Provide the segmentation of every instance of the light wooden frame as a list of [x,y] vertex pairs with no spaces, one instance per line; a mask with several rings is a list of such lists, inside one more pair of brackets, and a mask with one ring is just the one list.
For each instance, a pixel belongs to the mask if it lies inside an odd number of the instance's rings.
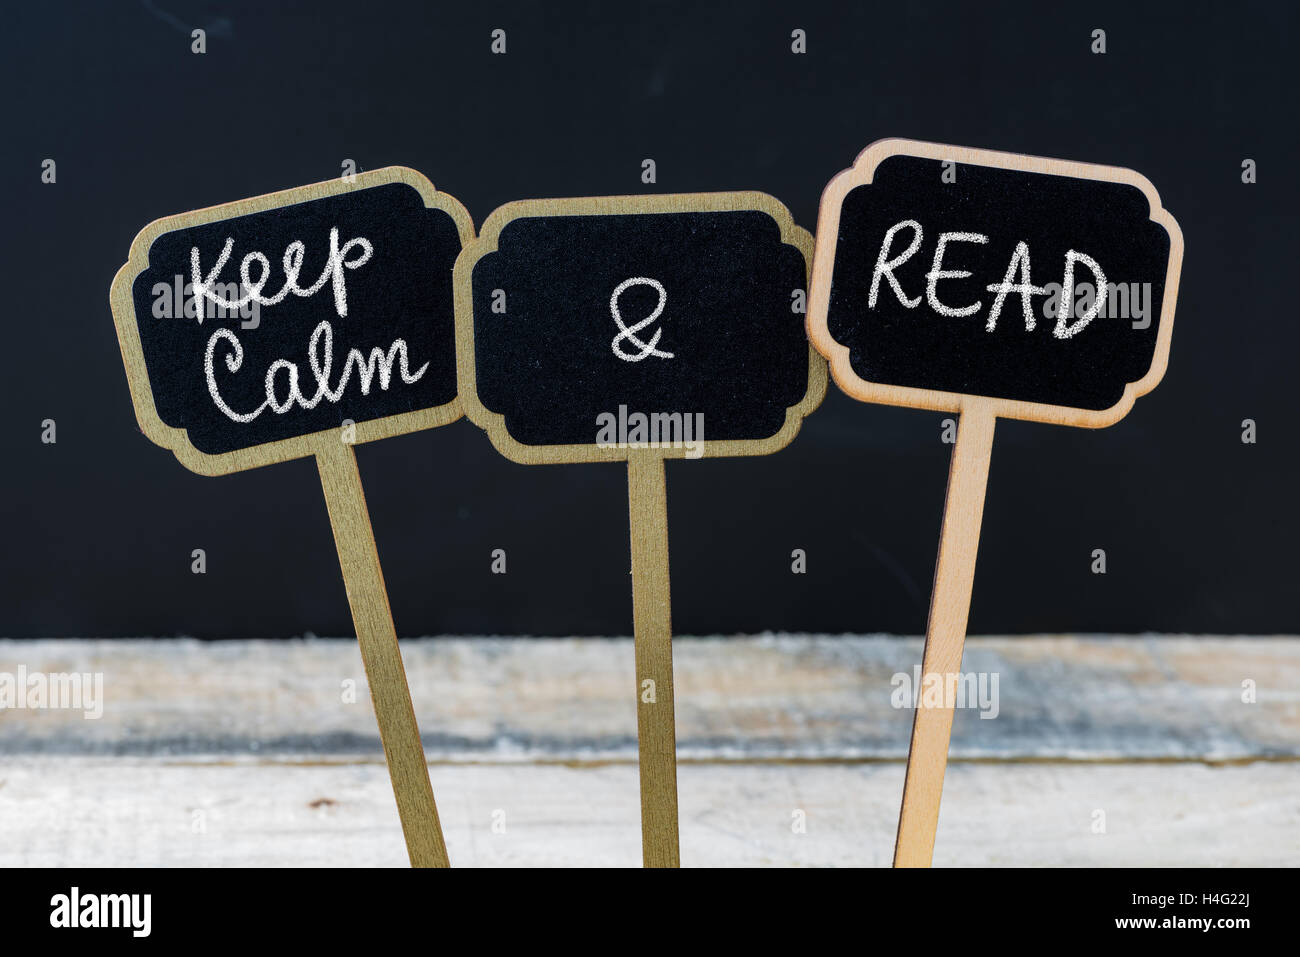
[[[1110,426],[1125,416],[1137,398],[1153,390],[1166,372],[1183,256],[1183,235],[1174,217],[1163,208],[1155,186],[1145,177],[1131,169],[895,138],[877,140],[860,153],[852,166],[836,175],[826,187],[821,200],[806,325],[811,343],[829,360],[831,373],[838,387],[851,397],[867,402],[959,413],[975,404],[999,417],[1094,428]],[[1148,199],[1151,220],[1162,226],[1170,237],[1170,251],[1152,365],[1140,380],[1128,383],[1120,400],[1105,410],[1094,410],[870,382],[859,377],[850,365],[850,349],[833,338],[827,327],[829,301],[842,204],[850,190],[872,182],[874,172],[882,161],[897,154],[972,165],[1125,184],[1138,188]]]
[[[877,140],[860,153],[852,167],[836,175],[826,187],[821,200],[807,319],[809,340],[829,361],[832,375],[843,392],[861,401],[958,413],[957,441],[952,455],[922,663],[923,675],[942,678],[960,673],[995,425],[998,417],[1094,428],[1112,425],[1128,413],[1137,398],[1154,389],[1166,371],[1184,248],[1181,230],[1171,214],[1164,210],[1154,186],[1143,175],[1128,169],[902,139]],[[1171,240],[1153,361],[1140,380],[1127,383],[1120,399],[1106,410],[1089,410],[1016,400],[870,382],[859,377],[850,364],[850,349],[833,338],[828,329],[828,314],[842,203],[851,189],[870,183],[881,161],[900,154],[956,163],[1133,185],[1147,197],[1151,220],[1162,226]],[[895,867],[928,867],[932,860],[953,718],[952,702],[928,708],[918,703],[915,711],[894,855]]]

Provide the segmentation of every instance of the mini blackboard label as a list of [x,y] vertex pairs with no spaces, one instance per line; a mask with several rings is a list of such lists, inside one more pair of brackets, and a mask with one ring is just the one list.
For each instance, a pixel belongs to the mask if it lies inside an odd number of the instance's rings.
[[446,423],[460,416],[456,385],[452,278],[454,263],[473,228],[462,206],[413,170],[393,167],[157,221],[144,229],[133,244],[131,259],[114,281],[113,305],[138,417],[147,434],[198,471],[219,472],[311,454],[320,442],[362,442]]
[[639,449],[666,457],[760,454],[785,446],[825,393],[825,362],[809,348],[804,328],[811,236],[794,225],[785,206],[761,192],[527,201],[504,206],[487,219],[480,238],[457,262],[456,279],[460,388],[468,417],[487,430],[498,449],[518,462],[624,460]]
[[835,379],[850,395],[870,401],[956,411],[976,396],[1002,416],[1095,426],[1113,423],[1158,382],[1166,367],[1182,253],[1182,235],[1149,181],[1131,170],[900,140],[875,143],[829,185],[823,197],[809,316],[810,337],[830,360]]

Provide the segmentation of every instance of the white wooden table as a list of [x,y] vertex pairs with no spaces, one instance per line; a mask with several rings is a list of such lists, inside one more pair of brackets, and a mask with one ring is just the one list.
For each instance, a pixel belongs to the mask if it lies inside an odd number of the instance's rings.
[[[105,713],[96,721],[70,710],[0,710],[0,865],[405,865],[405,851],[355,642],[328,640],[209,643],[178,641],[0,641],[0,673],[102,673]],[[957,711],[935,865],[1300,865],[1300,638],[1038,637],[968,640],[964,669],[998,675],[998,716],[984,721],[975,710]],[[920,661],[920,640],[883,637],[762,636],[675,641],[682,865],[889,865],[912,712],[891,705],[892,677]],[[402,642],[453,866],[639,865],[640,844],[631,640],[458,638]],[[1242,700],[1246,680],[1256,682],[1254,704]]]

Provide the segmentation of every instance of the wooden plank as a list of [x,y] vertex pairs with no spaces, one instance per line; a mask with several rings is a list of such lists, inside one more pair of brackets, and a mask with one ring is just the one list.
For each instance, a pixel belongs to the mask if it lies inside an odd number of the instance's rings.
[[[1079,637],[1066,636],[970,638],[962,667],[999,677],[999,714],[988,721],[972,709],[958,709],[953,726],[952,760],[1041,760],[1191,759],[1220,762],[1300,756],[1300,638]],[[354,641],[227,642],[223,641],[0,641],[0,671],[102,672],[105,709],[100,720],[84,720],[80,711],[9,710],[0,715],[0,754],[236,755],[277,753],[314,756],[381,754],[361,660]],[[784,635],[746,638],[673,639],[679,760],[900,760],[906,755],[912,712],[891,706],[894,675],[910,675],[922,658],[919,638]],[[430,761],[636,761],[636,714],[628,694],[631,639],[454,639],[402,641],[411,691]],[[1256,681],[1256,704],[1242,702],[1242,681]]]
[[[263,763],[249,757],[177,764],[160,758],[9,757],[0,768],[0,866],[405,866],[402,836],[392,825],[392,795],[381,758],[363,764]],[[1218,768],[1197,764],[951,764],[934,860],[939,866],[1293,866],[1300,857],[1300,811],[1295,764],[1264,763]],[[894,764],[681,764],[681,863],[686,866],[888,866],[904,766]],[[435,765],[433,769],[449,853],[458,866],[638,866],[641,860],[637,766],[632,762],[614,766]],[[1098,810],[1105,813],[1105,833],[1093,832]],[[806,816],[803,834],[792,827],[800,810]]]

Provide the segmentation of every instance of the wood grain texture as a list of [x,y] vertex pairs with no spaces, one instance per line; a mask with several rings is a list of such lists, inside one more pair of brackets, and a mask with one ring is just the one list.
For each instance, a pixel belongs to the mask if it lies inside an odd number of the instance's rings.
[[[0,867],[404,867],[407,857],[400,836],[391,825],[392,797],[381,762],[328,764],[252,757],[203,762],[151,757],[8,757],[0,771]],[[1300,857],[1300,815],[1294,764],[1207,767],[1197,763],[1104,765],[995,763],[953,765],[936,866],[1188,867],[1293,866]],[[887,867],[890,860],[902,765],[886,764],[703,763],[682,765],[682,864],[686,867]],[[637,829],[636,765],[580,766],[506,763],[437,766],[440,789],[457,797],[442,808],[447,844],[458,867],[636,867],[642,858]],[[790,826],[795,809],[806,812],[807,832],[796,834]],[[1106,833],[1093,833],[1096,810],[1106,811]]]
[[[923,682],[939,681],[944,689],[959,680],[996,417],[991,403],[987,407],[971,404],[961,415],[952,457],[922,665]],[[926,706],[924,696],[916,708],[906,778],[901,805],[894,862],[899,867],[929,867],[932,858],[953,719],[954,699],[945,693],[938,708]]]
[[355,456],[351,446],[337,441],[333,452],[317,451],[317,460],[340,565],[411,864],[417,867],[447,867],[449,862],[389,604]]
[[663,458],[652,453],[630,455],[628,462],[637,708],[643,852],[645,867],[679,867],[677,771],[666,489]]
[[[950,765],[965,763],[1041,763],[1198,762],[1217,766],[1259,761],[1300,762],[1300,636],[968,636],[963,657],[964,669],[999,676],[997,714],[959,708],[953,723]],[[103,675],[103,714],[90,721],[77,709],[9,710],[0,713],[0,755],[134,757],[227,760],[281,756],[318,763],[359,760],[384,765],[358,643],[347,638],[199,642],[194,640],[0,640],[0,672],[95,673]],[[782,634],[673,639],[679,769],[692,762],[904,763],[914,714],[896,695],[898,680],[921,668],[923,637]],[[632,638],[444,638],[402,639],[402,654],[428,757],[433,764],[637,764],[637,721],[629,696],[635,650]],[[902,775],[888,822],[895,828]],[[1246,681],[1253,683],[1256,701],[1242,700]]]
[[[0,671],[103,673],[103,717],[87,721],[78,710],[12,710],[0,717],[0,866],[402,866],[409,858],[392,820],[394,798],[368,695],[343,699],[341,682],[365,683],[358,644],[350,638],[276,641],[0,640]],[[969,637],[964,667],[1000,675],[1000,708],[990,721],[973,709],[957,710],[935,864],[941,866],[1290,866],[1300,859],[1300,636],[1051,636]],[[922,639],[881,636],[770,635],[674,639],[683,866],[887,866],[891,859],[912,712],[893,700],[894,681],[921,661]],[[636,717],[628,702],[632,639],[404,639],[402,649],[436,782],[444,795],[440,814],[450,854],[458,866],[633,866],[641,862]],[[791,831],[794,810],[807,812],[806,833]],[[1106,812],[1106,832],[1092,830],[1096,810]]]

